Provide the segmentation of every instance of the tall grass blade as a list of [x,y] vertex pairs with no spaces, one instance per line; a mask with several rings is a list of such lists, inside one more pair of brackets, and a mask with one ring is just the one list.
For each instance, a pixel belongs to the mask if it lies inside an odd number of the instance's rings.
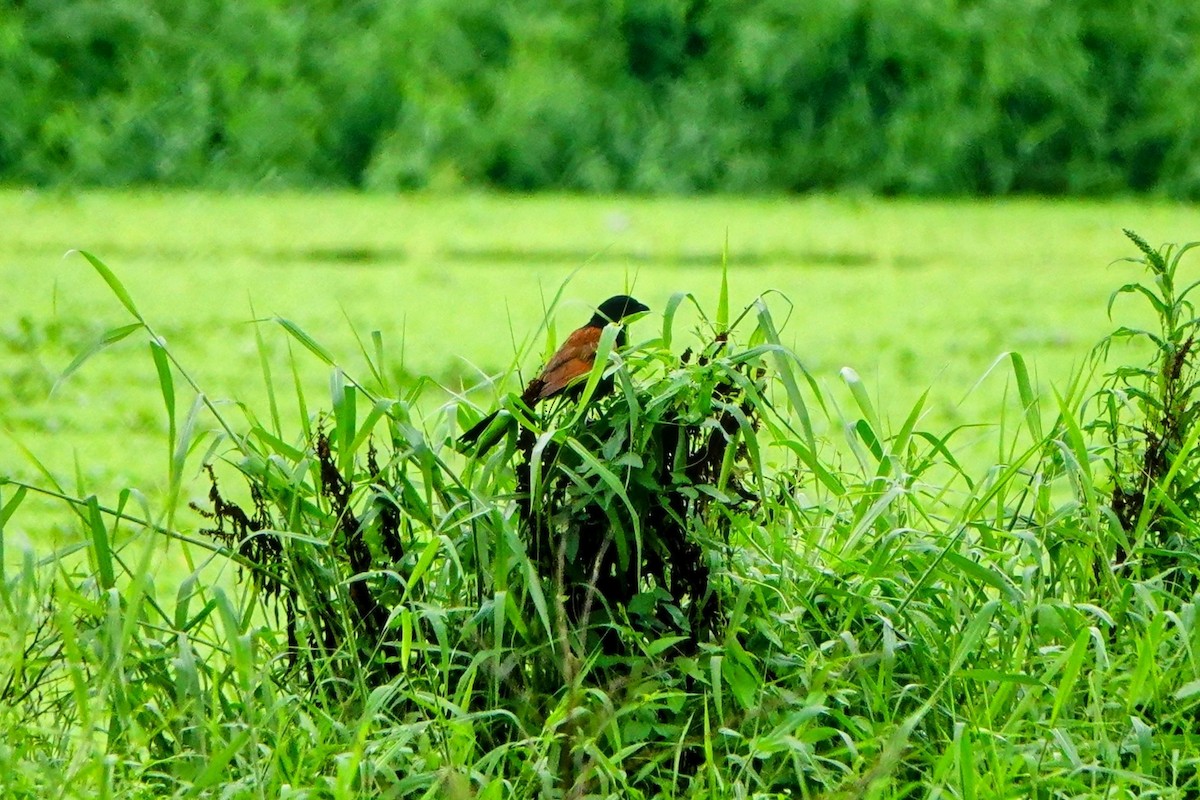
[[136,307],[131,296],[123,284],[116,276],[114,272],[101,260],[86,250],[75,251],[85,258],[99,274],[119,301],[139,323],[144,323],[144,319]]
[[321,345],[294,322],[285,318],[275,317],[275,321],[291,336],[308,350],[329,366],[335,366],[335,360],[330,352]]
[[721,265],[721,279],[716,316],[716,331],[719,336],[729,330],[730,312],[728,274],[729,246],[729,235],[727,230],[722,250]]
[[108,530],[104,524],[97,498],[93,495],[86,499],[87,515],[92,541],[92,552],[96,563],[97,575],[101,588],[105,590],[112,589],[116,582],[111,543]]
[[1017,384],[1018,395],[1027,425],[1034,441],[1041,441],[1044,437],[1042,425],[1038,395],[1033,388],[1024,358],[1018,353],[1012,352],[1008,354]]
[[134,323],[109,330],[95,343],[75,357],[58,378],[51,390],[52,395],[57,388],[94,356],[111,345],[124,339],[134,332],[144,328],[143,323]]

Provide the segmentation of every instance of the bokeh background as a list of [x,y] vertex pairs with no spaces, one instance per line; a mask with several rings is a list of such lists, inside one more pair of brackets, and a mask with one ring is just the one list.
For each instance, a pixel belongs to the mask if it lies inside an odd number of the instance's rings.
[[853,190],[887,194],[947,195],[1153,193],[1182,200],[1200,197],[1200,61],[1200,7],[1189,0],[861,0],[610,0],[603,2],[452,0],[288,2],[284,0],[6,0],[0,8],[0,181],[36,185],[145,185],[263,188],[355,187],[381,191],[481,187],[509,191],[676,193]]

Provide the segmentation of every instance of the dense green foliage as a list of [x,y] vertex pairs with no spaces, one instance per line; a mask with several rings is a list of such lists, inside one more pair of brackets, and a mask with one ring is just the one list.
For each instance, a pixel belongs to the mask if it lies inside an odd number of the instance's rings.
[[[477,413],[456,401],[422,414],[419,386],[395,386],[381,339],[363,338],[364,375],[344,374],[318,340],[286,320],[273,328],[331,371],[331,403],[319,403],[270,368],[263,327],[256,338],[270,399],[260,408],[208,399],[118,277],[97,259],[87,256],[130,317],[70,367],[123,338],[145,337],[166,413],[168,471],[162,502],[128,491],[109,504],[56,483],[0,480],[0,768],[9,796],[351,797],[739,797],[872,796],[1194,797],[1200,787],[1200,624],[1195,580],[1200,524],[1189,512],[1197,486],[1193,335],[1200,326],[1181,271],[1189,248],[1152,249],[1136,239],[1148,277],[1117,290],[1148,299],[1161,326],[1114,333],[1151,338],[1148,364],[1093,364],[1111,377],[1096,394],[1083,373],[1038,398],[1023,358],[1009,357],[1016,405],[987,429],[997,461],[977,471],[955,458],[965,429],[927,430],[923,395],[897,426],[881,417],[858,374],[844,370],[848,405],[823,392],[781,343],[769,303],[759,299],[735,319],[724,290],[694,352],[681,351],[673,325],[682,294],[665,307],[661,329],[600,361],[578,400],[540,409],[510,446],[461,458],[449,443]],[[82,540],[40,562],[3,535],[40,498],[51,498],[75,512]],[[215,465],[209,534],[179,530],[180,484],[201,463]],[[162,579],[154,564],[165,540],[204,560],[177,586]],[[679,533],[703,579],[675,580],[685,559],[657,548]],[[1124,517],[1114,507],[1129,486],[1142,493],[1142,512]],[[1146,453],[1169,439],[1159,471],[1142,473]],[[244,581],[215,580],[211,567],[238,565]],[[603,369],[615,380],[612,393],[594,394]],[[816,419],[832,422],[830,437],[815,433]]]
[[1176,197],[1200,197],[1200,117],[1193,112],[1200,85],[1200,7],[1190,0],[1109,2],[1077,0],[1059,2],[856,0],[804,3],[773,0],[651,0],[581,3],[438,0],[299,3],[264,0],[144,3],[137,0],[5,0],[0,9],[0,179],[12,183],[345,186],[385,189],[471,185],[527,190],[551,187],[592,191],[680,192],[849,188],[888,193],[1104,193],[1148,189]]

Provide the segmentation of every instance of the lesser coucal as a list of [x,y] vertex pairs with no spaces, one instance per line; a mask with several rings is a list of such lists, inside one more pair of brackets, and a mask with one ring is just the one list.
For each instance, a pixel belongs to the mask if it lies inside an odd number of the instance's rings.
[[[529,382],[521,396],[522,402],[531,408],[542,400],[560,394],[577,378],[590,372],[594,364],[603,327],[609,323],[617,323],[633,315],[650,309],[629,295],[616,295],[603,302],[586,324],[571,333],[534,379]],[[462,434],[458,441],[464,445],[470,445],[484,433],[499,412],[492,412]],[[616,346],[625,345],[625,332],[622,328],[617,334]]]

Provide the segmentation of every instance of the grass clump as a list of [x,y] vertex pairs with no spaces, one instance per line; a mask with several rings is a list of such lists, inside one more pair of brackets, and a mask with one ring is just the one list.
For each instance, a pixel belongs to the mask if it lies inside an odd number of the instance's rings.
[[1200,320],[1189,297],[1200,283],[1179,284],[1178,270],[1184,255],[1198,243],[1153,249],[1133,231],[1125,231],[1141,253],[1132,262],[1140,264],[1150,273],[1151,282],[1126,284],[1113,293],[1109,309],[1119,294],[1139,294],[1151,307],[1158,329],[1121,326],[1100,346],[1106,350],[1117,339],[1136,339],[1150,344],[1150,364],[1119,366],[1110,373],[1100,397],[1100,413],[1093,427],[1105,433],[1110,450],[1108,456],[1113,485],[1111,508],[1122,530],[1130,534],[1129,542],[1121,542],[1115,556],[1119,563],[1133,556],[1135,571],[1154,573],[1176,565],[1171,577],[1196,588],[1194,568],[1200,561],[1195,521],[1200,518],[1200,453],[1198,446],[1200,404],[1196,394],[1199,376],[1196,348]]
[[[1019,355],[1006,356],[1016,401],[987,429],[925,430],[925,395],[891,424],[852,369],[833,388],[813,379],[781,341],[770,305],[761,298],[734,319],[724,297],[689,349],[677,354],[674,297],[656,334],[601,358],[578,396],[523,415],[502,447],[464,459],[450,444],[473,413],[456,401],[430,409],[419,384],[396,391],[378,337],[362,348],[367,378],[344,372],[315,338],[282,319],[284,337],[331,368],[330,403],[318,411],[296,384],[294,425],[265,358],[266,413],[241,405],[239,420],[202,395],[108,268],[92,260],[134,320],[103,340],[146,334],[167,411],[170,480],[158,501],[127,492],[112,507],[57,486],[8,481],[0,490],[0,533],[12,526],[34,494],[65,504],[83,537],[40,563],[30,550],[5,549],[0,598],[0,763],[16,797],[66,785],[66,795],[494,797],[1073,796],[1193,796],[1200,788],[1198,629],[1192,559],[1178,542],[1195,540],[1187,511],[1196,444],[1187,368],[1118,366],[1097,395],[1083,378],[1066,383],[1048,414]],[[1190,353],[1190,315],[1176,314],[1153,354]],[[189,569],[176,587],[152,568],[169,539]],[[186,474],[205,474],[210,494],[195,516],[181,507]],[[995,448],[994,464],[980,471],[964,467],[968,433]],[[1185,249],[1149,250],[1167,266],[1155,285],[1167,293]],[[1167,440],[1165,471],[1149,470],[1146,452]],[[195,394],[191,412],[177,420],[174,406],[185,390]],[[1131,491],[1145,498],[1136,516],[1121,510]],[[1165,395],[1139,381],[1184,381]],[[236,583],[212,574],[231,564],[245,577]]]

